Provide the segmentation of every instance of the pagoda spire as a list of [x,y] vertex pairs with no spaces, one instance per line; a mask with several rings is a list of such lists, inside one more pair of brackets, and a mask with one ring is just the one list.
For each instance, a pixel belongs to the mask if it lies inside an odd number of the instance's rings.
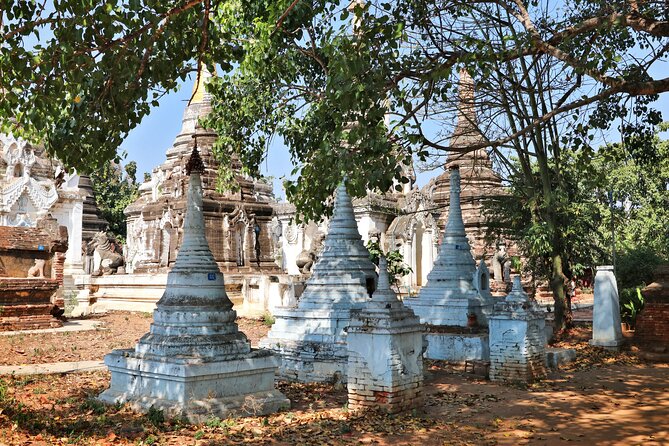
[[475,86],[472,78],[468,71],[463,67],[460,71],[458,114],[456,128],[468,129],[476,128],[477,116],[476,118],[475,99]]
[[202,64],[199,72],[196,77],[195,81],[189,102],[189,105],[195,104],[206,103],[210,103],[211,99],[210,95],[206,90],[206,85],[215,74],[211,73],[205,64]]

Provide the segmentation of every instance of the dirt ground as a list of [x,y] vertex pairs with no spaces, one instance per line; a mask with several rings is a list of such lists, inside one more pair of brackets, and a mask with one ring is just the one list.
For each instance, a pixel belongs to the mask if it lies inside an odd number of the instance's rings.
[[[45,334],[19,334],[11,336],[0,336],[0,365],[16,365],[89,360],[102,360],[105,354],[114,349],[127,348],[133,347],[142,335],[148,332],[152,319],[152,313],[111,312],[106,314],[94,315],[86,318],[102,322],[97,330],[74,332],[64,332]],[[246,333],[253,346],[257,345],[258,340],[265,335],[269,329],[262,321],[239,318],[237,322],[241,330]]]
[[[669,445],[669,364],[644,363],[632,353],[613,353],[587,346],[589,331],[581,327],[563,345],[577,348],[578,361],[536,384],[525,387],[490,383],[463,372],[461,367],[432,361],[427,362],[426,403],[424,410],[396,416],[375,412],[358,413],[347,410],[345,389],[335,389],[331,386],[280,383],[279,387],[293,402],[288,411],[268,416],[222,420],[212,419],[204,424],[192,426],[161,418],[161,413],[138,415],[125,406],[104,406],[92,399],[109,385],[109,374],[105,372],[45,376],[5,377],[0,381],[0,445],[48,445],[53,444],[112,445],[193,445],[202,446],[244,444],[257,445],[336,445],[374,444],[387,445],[645,445]],[[112,342],[127,342],[129,347],[141,333],[140,324],[148,327],[149,319],[140,315],[116,313],[101,318],[110,332],[128,334],[123,340],[111,337],[96,341],[100,349]],[[250,338],[256,338],[268,328],[260,321],[247,321],[256,331]]]

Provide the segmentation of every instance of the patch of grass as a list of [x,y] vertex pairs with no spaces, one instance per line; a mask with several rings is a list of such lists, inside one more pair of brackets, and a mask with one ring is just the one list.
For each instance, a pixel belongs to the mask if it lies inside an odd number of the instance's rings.
[[158,442],[158,438],[151,434],[147,436],[141,444],[146,445],[153,445],[157,443]]
[[157,409],[152,405],[146,415],[146,416],[150,423],[159,428],[165,421],[164,411]]
[[222,421],[221,419],[215,416],[212,416],[206,420],[205,424],[207,427],[216,428],[221,427],[223,426]]
[[196,432],[195,431],[194,438],[195,440],[199,440],[203,438],[205,434],[204,431],[200,430]]
[[80,410],[85,411],[90,411],[92,410],[94,414],[101,415],[106,412],[106,406],[101,402],[92,398],[88,398],[79,406]]
[[8,387],[7,383],[4,379],[0,379],[0,403],[4,403],[7,399]]
[[267,312],[266,311],[263,315],[263,324],[269,327],[270,327],[275,323],[275,319],[273,315],[271,313]]

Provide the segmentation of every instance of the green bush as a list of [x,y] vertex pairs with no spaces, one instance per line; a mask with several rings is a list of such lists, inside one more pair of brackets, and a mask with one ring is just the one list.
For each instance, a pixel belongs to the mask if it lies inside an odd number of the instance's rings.
[[400,277],[406,276],[412,272],[412,268],[405,263],[402,255],[399,250],[392,250],[384,254],[378,241],[369,240],[366,246],[369,252],[371,261],[378,266],[379,258],[381,254],[385,255],[388,267],[388,272],[393,282],[397,283]]
[[644,300],[641,292],[641,288],[625,288],[620,291],[620,309],[622,321],[627,323],[631,326],[634,327],[637,316],[642,309],[644,304]]
[[267,312],[266,311],[263,315],[263,324],[269,327],[273,326],[274,322],[275,324],[275,319],[273,315],[271,313]]

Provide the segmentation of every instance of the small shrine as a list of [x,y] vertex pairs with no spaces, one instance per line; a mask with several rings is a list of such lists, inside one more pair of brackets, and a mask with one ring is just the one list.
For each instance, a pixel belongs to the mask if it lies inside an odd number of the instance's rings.
[[64,254],[68,247],[67,227],[59,226],[55,218],[38,218],[35,227],[17,226],[0,226],[0,309],[0,331],[50,328],[62,326],[62,321],[53,316],[61,314],[53,307],[58,304],[62,308],[64,302],[58,300],[57,292],[62,285]]
[[63,257],[65,281],[72,280],[72,276],[84,274],[84,262],[82,250],[98,231],[106,230],[108,223],[100,218],[90,178],[86,176],[66,172],[60,162],[48,156],[45,147],[11,135],[0,133],[0,226],[19,227],[35,227],[39,219],[50,215],[67,228],[69,239],[67,252],[56,254]]
[[504,381],[530,383],[546,376],[545,321],[545,312],[536,301],[531,300],[522,288],[520,276],[515,276],[513,283],[513,288],[506,298],[494,305],[494,309],[489,321],[490,353],[490,366],[489,373],[491,381]]
[[286,379],[303,382],[346,381],[348,357],[346,333],[350,323],[351,311],[362,307],[369,299],[376,286],[376,276],[375,267],[369,258],[369,253],[362,242],[354,215],[352,204],[344,182],[337,188],[333,213],[321,255],[313,267],[311,277],[307,280],[305,289],[296,308],[277,307],[274,311],[275,323],[265,339],[261,339],[260,346],[273,350],[281,356],[280,376]]
[[391,413],[404,411],[420,407],[423,401],[423,328],[418,317],[400,301],[390,287],[385,256],[379,258],[379,270],[378,287],[373,296],[360,310],[352,310],[351,321],[348,331],[348,369],[347,383],[349,408],[354,410],[372,407],[379,407]]
[[185,417],[192,422],[202,422],[213,416],[221,418],[238,415],[264,415],[290,406],[290,401],[273,386],[277,364],[276,357],[268,350],[251,349],[247,336],[239,330],[235,321],[237,315],[225,290],[224,278],[209,247],[205,232],[201,175],[206,170],[195,148],[185,169],[190,178],[186,198],[187,208],[185,218],[183,240],[175,263],[168,275],[166,289],[154,312],[150,331],[141,338],[134,349],[116,350],[105,356],[105,362],[111,373],[111,386],[98,397],[105,403],[127,402],[140,411],[147,411],[152,407],[163,411],[170,417]]

